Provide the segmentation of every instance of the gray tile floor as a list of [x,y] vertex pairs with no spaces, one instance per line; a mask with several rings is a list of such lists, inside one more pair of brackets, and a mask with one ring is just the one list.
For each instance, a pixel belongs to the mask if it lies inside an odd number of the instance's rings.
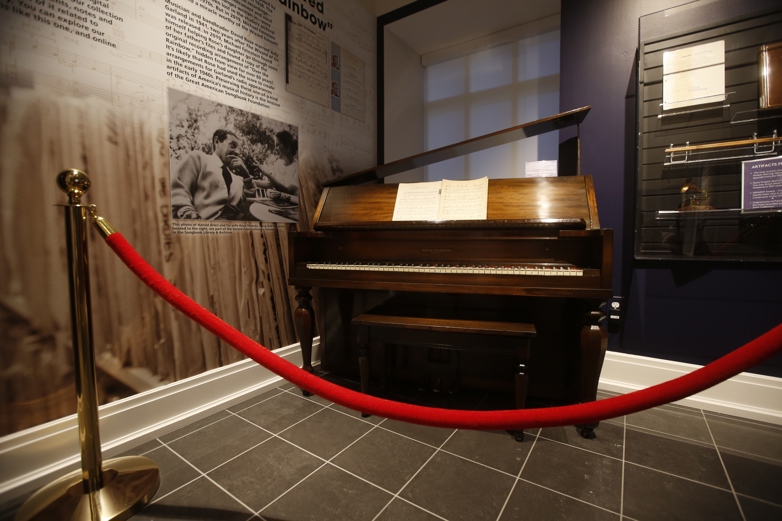
[[[380,521],[487,520],[740,520],[782,520],[782,427],[670,405],[602,422],[593,441],[581,438],[574,427],[534,429],[519,443],[506,433],[433,428],[362,415],[316,397],[304,397],[296,387],[286,385],[158,438],[128,453],[149,456],[161,468],[162,484],[153,501],[134,517],[133,521],[152,520]],[[393,397],[424,404],[482,409],[504,407],[501,398],[467,392],[452,397],[398,388]],[[0,520],[11,519],[14,510],[6,508]]]

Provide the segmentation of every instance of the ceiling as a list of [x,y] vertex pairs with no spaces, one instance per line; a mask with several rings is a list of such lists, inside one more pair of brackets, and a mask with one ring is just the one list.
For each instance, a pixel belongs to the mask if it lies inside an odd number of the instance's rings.
[[[420,55],[446,48],[510,28],[515,27],[559,13],[561,6],[561,0],[449,0],[389,25],[388,29]],[[378,12],[380,2],[371,0],[360,0],[372,12]],[[374,10],[368,5],[375,4]]]

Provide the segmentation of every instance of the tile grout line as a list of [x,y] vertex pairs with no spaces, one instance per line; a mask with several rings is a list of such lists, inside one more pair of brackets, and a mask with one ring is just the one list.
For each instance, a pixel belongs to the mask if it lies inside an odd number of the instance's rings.
[[[279,500],[301,484],[309,478],[314,474],[319,471],[323,468],[329,463],[321,458],[318,458],[324,461],[321,465],[305,476],[300,480],[294,484],[275,498],[259,509],[255,514],[262,517],[261,512]],[[299,447],[291,443],[292,446],[299,448]]]
[[719,448],[713,434],[708,419],[701,409],[701,412],[714,447],[728,482],[733,497],[743,521],[746,521],[746,516],[743,511],[742,507],[726,466]]
[[[613,514],[618,514],[618,513],[610,509],[590,502],[578,497],[567,494],[535,482],[520,477],[518,480],[543,489],[553,493],[557,495],[565,497],[573,500],[577,502],[582,503],[591,507]],[[633,519],[626,516],[625,515],[625,519],[631,520]]]
[[[385,511],[394,499],[398,498],[409,503],[426,512],[431,513],[419,506],[404,499],[399,497],[399,493],[405,489],[412,481],[435,456],[446,443],[454,436],[458,429],[455,429],[448,437],[448,438],[441,443],[430,456],[419,468],[400,488],[397,492],[393,494],[391,500],[384,506],[372,520],[372,521],[376,521],[379,516]],[[440,516],[436,516],[442,518]]]
[[608,458],[613,460],[622,461],[622,458],[617,457],[606,454],[593,450],[587,448],[581,447],[565,442],[548,437],[542,434],[542,428],[539,437],[549,442],[560,445],[564,446],[598,456]]
[[744,418],[723,413],[701,410],[701,412],[707,419],[710,417],[715,420],[729,420],[736,423],[757,426],[780,433],[782,433],[782,424],[771,423],[764,421],[747,418]]
[[[357,438],[347,446],[328,460],[301,447],[290,441],[273,434],[272,437],[276,437],[282,441],[320,460],[324,463],[295,484],[260,509],[255,514],[263,519],[261,512],[290,492],[314,474],[327,466],[331,466],[356,478],[378,489],[391,495],[391,499],[377,515],[380,515],[397,496],[392,492],[354,473],[335,464],[332,460],[338,456],[361,439],[378,428],[381,424],[373,424],[364,420],[359,420],[372,426],[368,431]],[[445,521],[447,520],[433,513],[428,511],[417,505],[408,501],[403,498],[398,498],[412,505]],[[351,417],[343,412],[334,409],[330,409],[336,412]],[[394,432],[387,429],[382,429],[388,432]],[[324,407],[324,409],[329,409],[329,407]]]
[[685,442],[690,444],[699,445],[708,448],[712,447],[712,443],[709,441],[704,441],[691,437],[669,433],[665,431],[657,430],[646,427],[628,424],[627,426],[638,432],[664,437],[672,440]]
[[449,521],[448,519],[443,517],[420,506],[408,500],[397,495],[393,495],[393,497],[389,501],[371,521],[376,521],[381,514],[386,510],[395,499],[397,499],[414,507],[440,520],[445,521]]
[[[215,481],[206,473],[202,471],[176,451],[165,443],[161,441],[164,446],[200,474],[199,476],[177,488],[171,491],[167,494],[158,498],[150,504],[154,504],[177,491],[185,487],[190,485],[199,479],[204,478],[226,494],[235,501],[245,508],[246,508],[250,515],[247,519],[251,519],[256,516],[255,511]],[[222,466],[226,462],[217,466]]]
[[[261,509],[256,511],[244,503],[202,471],[166,443],[157,438],[158,442],[168,449],[199,473],[199,477],[193,479],[165,495],[155,499],[154,503],[191,484],[202,476],[248,510],[251,514],[248,520],[257,517],[264,519],[260,512],[286,494],[311,475],[327,465],[328,461],[294,444],[272,432],[237,414],[281,395],[283,391],[235,412],[225,409],[227,416],[170,441],[176,441],[184,438],[207,427],[214,425],[226,419],[234,417],[246,422],[264,432],[269,434],[268,438],[233,457],[226,460],[208,471],[210,472],[230,462],[274,438],[281,440],[323,461],[323,464]],[[282,430],[280,433],[285,431],[328,408],[316,403],[322,408],[305,417]]]
[[732,490],[709,483],[704,482],[691,478],[645,465],[627,461],[628,465],[648,470],[693,483],[706,487],[730,493]]
[[625,519],[624,512],[624,496],[625,474],[627,444],[627,417],[626,414],[623,418],[623,425],[622,462],[621,469],[620,492],[620,498],[619,521],[623,521]]
[[296,425],[321,412],[327,408],[322,406],[321,409],[307,416],[300,420],[295,422],[278,433],[274,433],[259,426],[250,420],[239,416],[243,420],[271,434],[270,438],[261,443],[264,443],[273,438],[275,438],[319,460],[321,460],[322,464],[265,505],[258,510],[254,512],[254,515],[264,519],[261,512],[290,492],[296,487],[302,483],[311,476],[329,464],[328,460],[278,435],[286,431]]
[[[290,492],[304,481],[327,465],[329,465],[358,479],[374,487],[392,495],[391,500],[386,505],[378,514],[379,516],[398,495],[386,490],[378,485],[367,480],[333,463],[332,460],[359,441],[362,438],[366,436],[371,432],[379,428],[386,421],[385,417],[381,422],[375,424],[362,419],[358,419],[344,412],[331,407],[332,403],[326,406],[308,398],[300,396],[296,393],[290,390],[282,389],[282,392],[275,395],[276,396],[283,393],[292,395],[315,404],[321,406],[321,409],[298,421],[276,434],[266,430],[249,420],[240,416],[240,418],[259,428],[271,433],[271,437],[275,437],[300,450],[324,462],[323,464],[281,494],[257,511],[254,515],[263,518],[261,512]],[[286,431],[296,425],[321,412],[326,409],[344,415],[355,420],[356,419],[372,427],[328,460],[309,451],[282,437],[278,436],[281,433]],[[392,431],[386,428],[381,428],[384,430],[433,448],[436,449],[432,456],[438,451],[438,448]],[[437,515],[428,511],[413,503],[411,503],[403,498],[398,498],[441,519],[445,519]],[[230,414],[239,415],[231,411],[227,411]],[[449,440],[446,439],[441,446]],[[242,411],[252,407],[252,406],[241,410]],[[406,483],[400,491],[408,484]],[[427,463],[425,462],[421,468]],[[456,432],[454,431],[451,436]],[[409,479],[413,479],[414,476]]]
[[[372,425],[385,431],[433,448],[435,451],[430,457],[408,481],[400,489],[396,494],[394,494],[375,484],[340,467],[331,461],[327,462],[331,465],[383,491],[393,494],[393,496],[383,509],[378,513],[376,517],[382,514],[388,507],[394,499],[398,499],[439,518],[444,519],[442,517],[427,510],[422,507],[403,498],[398,495],[415,477],[438,452],[450,455],[460,459],[506,475],[515,478],[514,485],[511,490],[511,494],[514,489],[518,480],[522,480],[533,485],[541,487],[557,494],[562,495],[608,512],[614,512],[582,500],[522,479],[520,477],[521,471],[515,476],[504,471],[449,451],[442,448],[458,430],[457,429],[438,447],[394,431],[382,425],[386,420],[385,418],[380,423]],[[536,440],[542,438],[555,443],[584,451],[593,454],[614,459],[619,459],[598,452],[583,448],[574,446],[552,439],[545,437],[542,433],[542,429],[538,429],[535,434]],[[522,471],[531,454],[531,450],[525,458],[525,462],[522,466]],[[499,515],[501,516],[510,496],[510,492]],[[344,412],[332,408],[335,411],[352,418],[352,416]],[[330,403],[326,408],[331,408],[332,404]],[[374,430],[370,429],[365,435]],[[291,390],[285,391],[291,393]]]
[[[324,463],[311,472],[306,476],[283,492],[279,496],[272,500],[257,511],[256,515],[263,518],[261,512],[292,491],[292,490],[314,474],[328,465],[350,474],[373,486],[382,490],[382,488],[332,463],[331,461],[368,434],[374,430],[378,426],[367,422],[363,422],[373,426],[368,430],[330,458],[326,459],[292,442],[273,433],[272,436],[322,461]],[[289,427],[279,432],[281,433],[322,411],[331,408],[323,405],[322,409],[293,424]],[[340,413],[340,411],[330,409],[335,412]]]
[[513,493],[520,479],[522,473],[530,457],[536,446],[539,439],[539,436],[542,431],[543,430],[539,428],[534,440],[532,446],[527,454],[521,467],[515,478],[512,486],[497,516],[496,521],[499,521],[502,516]]
[[[323,463],[286,490],[258,510],[255,515],[264,519],[261,513],[264,510],[287,494],[315,473],[330,463],[326,459],[316,454],[297,445],[291,441],[279,436],[278,433],[272,433],[270,431],[266,431],[271,433],[271,436],[266,440],[263,443],[271,439],[275,438],[321,461]],[[324,408],[311,414],[305,418],[280,431],[281,433],[287,430],[291,427],[322,411],[325,407]],[[242,418],[246,421],[260,428],[261,428],[249,420]]]
[[[209,423],[171,440],[164,442],[158,437],[155,438],[158,442],[164,445],[177,441],[197,432],[221,422],[233,416],[237,416],[242,419],[242,417],[227,408],[220,411],[226,413],[226,416]],[[283,394],[280,392],[243,409],[239,412],[243,411],[265,402],[281,394]],[[156,450],[152,449],[146,453]],[[257,427],[261,428],[254,424]]]

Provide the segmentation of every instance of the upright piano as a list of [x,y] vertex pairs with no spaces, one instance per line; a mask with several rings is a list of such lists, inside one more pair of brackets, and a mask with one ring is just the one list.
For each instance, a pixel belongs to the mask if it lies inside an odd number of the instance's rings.
[[[350,322],[354,317],[392,299],[421,306],[461,308],[481,316],[508,315],[534,323],[538,335],[532,341],[532,359],[529,372],[529,395],[546,404],[577,403],[594,400],[607,344],[600,305],[612,295],[612,230],[600,227],[592,176],[582,175],[488,180],[487,220],[432,221],[393,221],[398,185],[379,182],[387,175],[504,142],[579,123],[588,111],[586,107],[358,173],[324,187],[310,231],[292,232],[289,237],[289,282],[296,290],[295,322],[302,348],[304,369],[311,371],[312,334],[320,333],[321,367],[333,373],[355,375],[358,370],[356,338]],[[503,369],[503,362],[478,355],[460,364],[461,387],[510,388],[512,373]],[[401,355],[391,363],[390,374],[409,378],[426,372],[430,360]],[[312,288],[318,288],[317,324],[312,302]]]

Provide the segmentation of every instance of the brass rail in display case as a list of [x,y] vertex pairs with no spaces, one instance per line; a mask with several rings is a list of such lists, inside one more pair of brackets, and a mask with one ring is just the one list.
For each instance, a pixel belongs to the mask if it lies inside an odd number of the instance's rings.
[[[779,153],[782,142],[775,129],[772,136],[758,138],[755,133],[751,139],[735,140],[731,141],[693,145],[687,144],[683,146],[674,147],[673,145],[665,149],[667,160],[664,165],[669,165],[728,160],[775,155]],[[736,150],[752,150],[752,152],[740,155],[723,156],[700,158],[692,157],[702,154],[714,153],[731,149]]]
[[81,199],[91,184],[85,172],[72,169],[61,172],[57,177],[57,184],[68,196],[68,204],[64,205],[67,243],[72,335],[75,363],[75,380],[79,437],[81,453],[81,469],[70,473],[41,488],[26,501],[16,514],[16,521],[40,520],[117,521],[128,519],[150,501],[160,485],[160,471],[156,464],[146,457],[131,456],[102,461],[99,431],[98,398],[93,348],[87,238],[87,221],[91,219],[103,235],[112,226],[94,215],[95,206],[82,204]]

